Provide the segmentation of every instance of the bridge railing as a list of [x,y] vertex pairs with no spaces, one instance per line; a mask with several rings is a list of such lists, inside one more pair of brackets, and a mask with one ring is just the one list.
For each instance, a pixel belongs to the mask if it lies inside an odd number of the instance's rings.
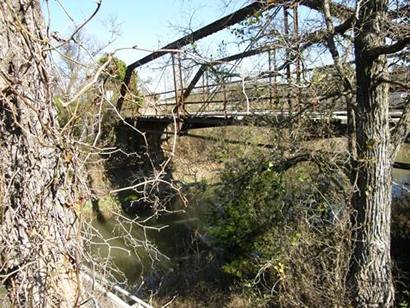
[[[127,68],[127,76],[135,69],[157,59],[162,59],[171,76],[165,91],[154,93],[144,93],[144,108],[138,110],[140,114],[159,116],[174,114],[178,121],[183,117],[196,116],[213,112],[218,112],[226,115],[237,112],[250,112],[267,110],[287,112],[296,112],[307,107],[314,111],[338,111],[345,110],[345,102],[335,68],[331,65],[307,68],[301,62],[300,57],[293,54],[299,54],[298,43],[290,49],[285,43],[292,38],[297,43],[299,37],[298,14],[300,8],[296,4],[291,10],[285,6],[252,4],[240,10],[198,30],[174,42],[134,63]],[[194,59],[183,52],[180,48],[245,19],[259,10],[265,10],[274,8],[271,18],[276,17],[279,11],[282,10],[283,28],[282,40],[271,41],[263,46],[255,47],[253,42],[241,53],[214,60]],[[245,59],[252,63],[255,58],[264,63],[259,72],[250,76],[240,76],[235,68]],[[399,101],[403,99],[400,87],[396,85],[392,90],[391,99],[400,107]],[[408,81],[408,73],[399,73],[394,78]],[[354,68],[352,63],[343,63],[353,76]],[[135,111],[123,110],[130,113]]]
[[[322,67],[311,68],[298,72],[291,72],[291,76],[285,76],[277,71],[263,71],[253,76],[243,77],[222,75],[218,76],[211,82],[205,77],[206,69],[203,77],[192,86],[187,86],[180,80],[175,82],[176,87],[171,90],[145,95],[146,104],[155,107],[145,113],[147,115],[169,115],[173,113],[178,117],[195,116],[212,112],[218,112],[227,114],[237,112],[248,112],[268,110],[285,112],[292,111],[297,111],[309,105],[313,111],[328,110],[345,110],[345,101],[339,87],[337,79],[332,71],[333,66],[324,66]],[[408,94],[401,87],[396,86],[391,88],[392,109],[401,109],[400,104]],[[392,76],[398,81],[408,78],[405,74],[393,74]],[[298,83],[296,77],[299,73],[303,78],[303,83]]]

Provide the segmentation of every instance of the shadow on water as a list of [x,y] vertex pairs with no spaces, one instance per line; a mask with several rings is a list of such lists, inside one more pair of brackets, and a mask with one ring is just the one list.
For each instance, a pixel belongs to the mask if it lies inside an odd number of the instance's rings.
[[[170,213],[153,218],[147,222],[147,225],[156,229],[143,229],[139,227],[133,227],[130,233],[133,238],[141,240],[148,239],[149,243],[156,245],[163,255],[147,252],[147,246],[137,247],[136,252],[130,252],[129,243],[121,237],[125,231],[119,227],[122,218],[108,220],[104,220],[96,205],[96,219],[93,226],[100,232],[102,237],[112,245],[113,249],[103,245],[93,252],[103,258],[110,255],[115,266],[126,275],[130,289],[144,281],[150,289],[155,289],[160,283],[160,276],[165,274],[179,263],[174,260],[183,258],[187,253],[186,247],[192,244],[192,235],[201,223],[201,215],[197,208],[188,209],[186,213]],[[394,181],[393,190],[393,213],[398,204],[404,206],[407,217],[410,221],[409,197],[410,185],[410,171],[393,169],[393,176]],[[137,201],[140,197],[134,192],[128,192],[118,194],[127,219],[139,217],[141,221],[150,214],[150,203],[145,204],[145,200]],[[129,184],[123,180],[132,177],[136,178],[135,174],[141,170],[141,163],[134,162],[127,157],[127,164],[124,165],[125,157],[119,160],[120,164],[114,164],[115,168],[111,170],[111,180],[120,185]],[[403,271],[410,273],[410,255],[408,250],[403,249],[403,245],[409,245],[410,233],[407,238],[396,236],[392,238],[392,254],[398,267]],[[396,161],[410,162],[410,144],[404,144]],[[176,208],[182,206],[176,202]]]
[[[394,269],[396,273],[396,285],[397,290],[396,303],[405,302],[410,303],[410,294],[408,288],[410,284],[410,248],[410,227],[410,170],[393,169],[393,193],[392,216],[392,228],[391,251],[394,264]],[[401,150],[396,159],[396,161],[401,162],[410,163],[410,144],[403,144]]]
[[[92,253],[97,256],[102,260],[110,258],[113,264],[119,271],[123,273],[127,281],[129,287],[140,284],[143,279],[145,284],[152,284],[147,287],[154,289],[160,282],[160,276],[170,270],[174,258],[183,254],[185,248],[191,239],[192,229],[192,224],[196,221],[195,217],[188,218],[186,213],[169,213],[144,221],[147,217],[123,214],[125,216],[120,216],[109,219],[97,219],[103,215],[99,215],[97,211],[96,218],[93,222],[93,227],[99,232],[91,239],[95,243],[92,247]],[[144,228],[135,223],[129,221],[133,219],[140,221],[148,228]],[[115,277],[120,280],[122,276],[114,273]]]
[[[159,123],[149,123],[139,122],[138,120],[126,119],[126,123],[118,123],[115,129],[115,146],[121,150],[106,156],[105,167],[106,173],[111,183],[114,188],[121,188],[139,185],[137,189],[122,191],[118,192],[117,196],[124,212],[130,215],[144,215],[148,214],[151,208],[157,208],[158,204],[158,200],[169,200],[170,191],[169,187],[165,182],[172,181],[172,168],[170,164],[164,166],[165,156],[161,146],[163,133],[166,128],[167,124]],[[159,172],[163,172],[160,177],[161,181],[146,183],[147,179],[158,178]]]
[[[141,277],[146,276],[154,271],[165,271],[168,267],[171,259],[179,249],[179,241],[190,232],[184,225],[173,223],[182,219],[180,215],[169,213],[159,216],[154,215],[153,207],[161,206],[166,207],[170,205],[176,207],[174,199],[166,185],[156,183],[143,185],[140,189],[119,191],[115,197],[123,209],[121,213],[110,218],[106,218],[100,208],[99,199],[92,200],[92,208],[96,219],[92,223],[95,233],[92,239],[91,253],[103,262],[110,258],[112,265],[119,270],[111,272],[119,281],[122,277],[119,273],[123,273],[130,286],[141,282]],[[137,123],[130,123],[140,131],[145,132],[145,137],[127,124],[121,123],[115,128],[115,145],[121,151],[116,151],[105,157],[105,172],[114,189],[127,187],[142,183],[147,179],[154,177],[158,171],[163,169],[164,155],[161,146],[161,137],[164,126],[156,130]],[[162,178],[167,181],[172,180],[170,165],[164,171]],[[144,142],[148,140],[149,148]]]
[[[393,177],[393,197],[396,198],[401,196],[401,195],[405,196],[405,195],[410,193],[410,170],[393,169],[392,175]],[[407,143],[402,145],[401,149],[396,159],[399,162],[410,163],[410,144]]]
[[96,219],[99,224],[103,224],[106,223],[106,219],[101,210],[99,204],[99,200],[96,198],[92,198],[91,202],[92,206],[92,210],[96,218]]

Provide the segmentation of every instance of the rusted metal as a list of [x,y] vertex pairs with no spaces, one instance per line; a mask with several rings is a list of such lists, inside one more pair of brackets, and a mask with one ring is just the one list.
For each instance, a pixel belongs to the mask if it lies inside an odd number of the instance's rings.
[[189,96],[202,76],[207,70],[208,66],[215,65],[225,63],[252,56],[260,54],[268,51],[272,49],[271,45],[266,47],[250,50],[233,55],[229,56],[201,65],[197,72],[192,79],[190,83],[184,92],[183,96],[185,100],[188,96]]
[[179,115],[186,113],[184,106],[184,101],[185,99],[183,93],[184,95],[184,88],[183,75],[182,68],[181,55],[179,54],[177,54],[178,65],[178,69],[179,89],[179,98],[177,102],[176,108]]
[[273,49],[273,72],[270,73],[273,75],[274,81],[273,79],[274,84],[274,88],[273,88],[275,95],[275,104],[277,105],[279,104],[278,95],[278,84],[277,80],[278,72],[276,57],[276,49]]
[[[178,104],[179,98],[179,93],[177,75],[176,64],[175,57],[175,53],[171,54],[172,65],[173,79],[174,85],[175,101],[175,105],[177,108]],[[178,125],[180,119],[179,110],[180,109],[176,108],[173,110],[176,111],[177,125]],[[179,128],[176,129],[179,130]]]
[[185,100],[190,95],[192,91],[195,87],[198,82],[205,72],[208,66],[209,65],[205,64],[203,65],[202,65],[192,79],[190,83],[184,92],[183,96]]
[[274,5],[264,3],[264,1],[257,1],[235,12],[220,19],[185,36],[165,46],[158,51],[154,52],[147,56],[129,65],[127,69],[129,68],[132,70],[140,66],[150,62],[166,54],[199,40],[203,38],[240,22],[259,11],[267,9]]
[[254,49],[249,50],[236,54],[219,59],[212,62],[210,63],[213,64],[220,64],[233,61],[244,58],[260,54],[266,52],[267,52],[275,47],[271,46],[265,46],[265,47]]
[[137,61],[129,65],[127,68],[124,80],[120,92],[120,96],[117,103],[117,109],[120,111],[131,79],[132,71],[140,66],[148,63],[164,55],[174,51],[203,38],[240,22],[260,11],[265,10],[277,5],[276,1],[271,1],[267,2],[263,1],[257,1],[222,18],[183,37],[173,42]]
[[[284,22],[284,32],[286,41],[288,42],[290,41],[289,30],[289,14],[287,6],[283,6]],[[286,47],[286,67],[286,77],[289,88],[291,85],[291,68],[290,64],[291,58],[289,45],[287,49]],[[292,100],[290,92],[288,92],[288,106],[287,106],[290,111],[292,111]]]
[[[269,76],[269,105],[271,109],[273,106],[273,91],[272,86],[273,88],[272,80],[272,76]],[[271,73],[272,69],[272,55],[271,51],[268,51],[268,69]]]
[[298,4],[294,4],[293,11],[294,39],[296,42],[296,46],[295,48],[297,53],[296,58],[295,64],[296,76],[296,83],[298,87],[297,96],[298,107],[296,108],[300,108],[302,100],[301,81],[301,60],[300,49],[300,45],[298,41],[299,35],[299,19],[298,8]]
[[[137,61],[129,65],[127,68],[124,80],[120,91],[120,95],[116,105],[119,112],[121,110],[129,85],[131,79],[132,71],[138,67],[158,58],[164,55],[172,52],[189,44],[240,22],[258,12],[282,5],[287,4],[289,0],[258,0],[260,1],[255,1],[251,4],[206,26],[199,29],[173,42]],[[346,6],[332,2],[331,7],[332,15],[344,19],[348,18],[352,19],[353,10]],[[299,4],[320,12],[322,11],[322,5],[320,0],[302,0]],[[346,24],[342,27],[351,27],[351,22]]]
[[[191,94],[193,90],[201,89],[203,93],[207,93],[207,89],[216,87],[220,84],[216,83],[210,83],[207,76],[207,72],[206,65],[204,65],[204,71],[206,72],[200,73],[199,70],[196,74],[200,77],[193,78],[190,85],[185,89],[184,93],[185,99]],[[258,76],[254,76],[249,78],[245,78],[245,81],[256,81],[270,78],[273,78],[273,84],[274,88],[287,86],[287,83],[279,83],[276,78],[283,75],[277,71],[277,67],[275,63],[275,50],[272,51],[273,57],[273,71],[262,71]],[[165,95],[175,93],[175,89],[145,95],[145,97],[149,97],[161,95]],[[226,85],[231,85],[238,84],[242,83],[242,80],[236,80],[228,81],[224,80]],[[204,80],[202,85],[195,86],[194,79],[200,79],[201,73]],[[316,68],[307,68],[302,71],[305,72],[310,72]],[[332,66],[322,66],[322,68],[330,67]],[[238,91],[228,89],[225,91]],[[293,71],[292,75],[296,73]],[[276,90],[273,91],[276,93]],[[190,89],[190,91],[186,90]]]

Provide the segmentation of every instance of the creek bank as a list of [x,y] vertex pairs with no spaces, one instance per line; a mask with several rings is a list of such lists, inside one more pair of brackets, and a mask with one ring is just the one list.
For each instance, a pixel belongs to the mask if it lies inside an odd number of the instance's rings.
[[[172,298],[169,294],[178,294],[181,298],[179,302],[183,307],[184,301],[193,304],[196,300],[202,304],[211,302],[203,298],[214,292],[215,296],[214,301],[228,305],[226,295],[230,292],[223,284],[228,283],[231,279],[218,271],[219,261],[214,259],[211,263],[203,263],[213,257],[209,252],[207,237],[203,233],[202,228],[205,221],[207,203],[212,201],[212,185],[206,185],[206,178],[214,176],[215,166],[208,166],[202,156],[200,164],[191,163],[194,170],[189,187],[185,192],[189,195],[190,207],[184,211],[166,214],[148,221],[148,225],[157,229],[150,229],[145,232],[135,231],[132,236],[142,240],[146,235],[151,243],[157,245],[162,254],[150,255],[145,259],[140,256],[146,254],[144,246],[135,254],[120,253],[120,248],[117,256],[113,256],[113,261],[125,274],[128,280],[127,289],[132,290],[135,294],[142,295],[159,292],[158,301],[164,303]],[[410,172],[394,169],[393,176],[395,181],[393,194],[396,201],[394,206],[400,201],[404,201],[404,207],[409,206],[405,198],[410,186]],[[406,268],[405,260],[410,257],[404,254],[401,248],[403,243],[402,238],[392,238],[392,254],[402,269]],[[116,236],[117,223],[109,220],[104,225],[94,221],[95,228],[102,229],[108,238]],[[410,145],[404,145],[397,160],[410,162]],[[179,282],[185,280],[192,282],[193,287],[185,290],[172,288],[172,284],[187,287]],[[183,161],[173,165],[173,174],[183,174],[182,169],[184,165]],[[201,168],[201,164],[210,171],[206,174],[197,177],[195,171]],[[245,300],[234,292],[228,302]],[[120,247],[126,247],[127,243],[115,243]],[[143,221],[145,216],[140,213],[139,220]],[[164,286],[164,276],[167,281],[168,286]],[[181,204],[176,204],[176,208],[181,208]],[[215,178],[211,178],[211,182],[216,182]],[[185,275],[178,275],[182,272],[188,273]],[[129,219],[136,216],[127,215]],[[191,276],[197,275],[196,280]],[[158,291],[161,285],[163,290]],[[140,287],[143,282],[144,288]]]

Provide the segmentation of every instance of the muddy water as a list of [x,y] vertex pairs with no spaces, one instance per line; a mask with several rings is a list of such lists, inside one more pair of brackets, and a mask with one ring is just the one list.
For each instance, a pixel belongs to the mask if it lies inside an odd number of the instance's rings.
[[[398,197],[404,194],[410,193],[410,170],[393,169],[393,193],[394,197]],[[396,159],[397,162],[403,162],[410,163],[410,143],[405,143],[407,144],[403,144],[398,155]]]
[[[187,252],[183,251],[186,242],[190,241],[189,234],[191,229],[200,224],[199,217],[201,217],[197,207],[193,206],[187,213],[171,214],[151,221],[147,224],[152,227],[158,228],[158,230],[145,230],[135,225],[129,233],[135,240],[148,240],[145,245],[132,243],[124,237],[125,230],[119,226],[120,219],[117,221],[112,220],[102,223],[95,221],[94,226],[101,235],[93,239],[97,244],[93,246],[93,254],[100,257],[103,260],[108,257],[112,258],[113,263],[121,272],[125,273],[129,286],[140,282],[141,276],[148,277],[153,270],[165,273],[169,268],[173,257],[182,255]],[[393,188],[393,194],[396,198],[406,194],[410,193],[410,171],[406,170],[393,169],[393,176],[394,183]],[[404,144],[396,160],[397,161],[410,163],[410,144]],[[152,252],[147,254],[147,247],[152,244],[156,245],[162,254]]]
[[107,221],[103,222],[96,220],[92,221],[97,234],[93,237],[92,254],[98,258],[103,262],[109,257],[111,263],[106,267],[114,267],[124,274],[124,276],[112,270],[113,275],[120,283],[126,278],[130,286],[140,282],[142,277],[148,277],[154,270],[159,273],[167,271],[170,266],[171,260],[174,256],[180,255],[189,234],[189,222],[195,219],[182,214],[168,214],[156,219],[142,223],[149,228],[143,228],[136,224],[133,225],[129,223],[129,217],[116,217]]

